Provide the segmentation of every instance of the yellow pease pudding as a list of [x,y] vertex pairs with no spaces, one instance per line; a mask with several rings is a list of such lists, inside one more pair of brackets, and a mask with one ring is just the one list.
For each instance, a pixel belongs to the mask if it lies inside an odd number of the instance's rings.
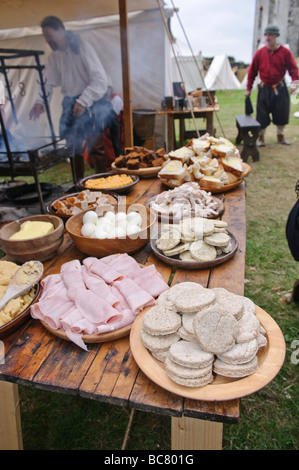
[[134,181],[131,177],[131,176],[123,174],[115,174],[117,175],[112,175],[110,176],[91,179],[86,180],[85,185],[86,188],[91,189],[113,189],[128,185],[134,182]]

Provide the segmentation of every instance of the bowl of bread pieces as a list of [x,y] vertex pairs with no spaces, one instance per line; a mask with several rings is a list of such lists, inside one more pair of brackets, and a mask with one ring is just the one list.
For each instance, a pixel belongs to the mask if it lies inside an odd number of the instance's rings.
[[72,216],[82,212],[89,209],[91,210],[99,206],[108,204],[117,205],[120,199],[119,195],[113,192],[107,193],[103,191],[91,191],[87,189],[87,190],[82,191],[65,195],[51,202],[47,207],[47,211],[52,215],[58,216],[64,220],[66,220]]
[[185,146],[168,153],[166,161],[158,176],[165,185],[169,187],[174,188],[188,182],[197,182],[201,189],[215,193],[228,191],[239,185],[250,172],[252,168],[241,160],[239,151],[235,145],[227,139],[222,137],[218,138],[206,134],[200,137],[191,139]]
[[64,235],[64,224],[61,218],[53,215],[37,215],[30,216],[14,221],[3,226],[0,231],[0,246],[7,256],[9,260],[19,263],[23,263],[31,260],[33,256],[36,261],[45,261],[53,257],[59,248],[63,241]]
[[127,207],[118,206],[117,208],[98,208],[94,211],[89,210],[71,217],[66,223],[66,229],[78,249],[82,252],[91,256],[102,257],[110,254],[123,253],[133,253],[144,247],[149,240],[152,232],[155,228],[155,224],[157,220],[157,216],[153,211],[140,204],[133,204]]
[[124,149],[124,154],[117,157],[111,166],[113,172],[122,174],[124,173],[132,175],[136,175],[142,178],[149,178],[157,175],[165,162],[165,156],[167,153],[165,149],[161,148],[154,151],[140,146],[135,146],[133,147],[128,147]]

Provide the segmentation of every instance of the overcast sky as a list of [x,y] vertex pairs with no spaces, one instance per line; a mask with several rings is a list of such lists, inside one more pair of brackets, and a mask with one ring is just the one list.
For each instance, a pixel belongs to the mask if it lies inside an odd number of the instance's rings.
[[[233,56],[237,60],[243,61],[247,63],[251,62],[254,26],[255,0],[165,0],[167,6],[172,7],[173,5],[179,9],[178,15],[184,29],[189,42],[195,55],[201,51],[204,57],[209,57],[225,53],[229,56]],[[186,43],[185,35],[175,13],[171,21],[173,35]]]

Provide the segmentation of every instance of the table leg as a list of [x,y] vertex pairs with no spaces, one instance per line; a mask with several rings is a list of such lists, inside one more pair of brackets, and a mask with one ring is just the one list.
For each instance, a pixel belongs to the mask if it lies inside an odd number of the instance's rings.
[[0,450],[22,450],[23,448],[21,424],[20,409],[18,387],[16,384],[0,381]]
[[168,114],[167,117],[167,152],[173,151],[175,146],[175,136],[174,123],[174,119],[172,114]]
[[214,132],[213,117],[213,112],[207,112],[206,115],[206,129],[207,133],[208,133],[212,136],[214,136]]
[[171,417],[171,444],[172,450],[222,450],[223,423],[221,423],[185,417],[179,418]]

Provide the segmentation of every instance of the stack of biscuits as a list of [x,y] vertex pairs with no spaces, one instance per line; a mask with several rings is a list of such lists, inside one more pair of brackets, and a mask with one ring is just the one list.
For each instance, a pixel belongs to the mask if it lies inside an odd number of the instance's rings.
[[197,387],[206,385],[212,382],[215,374],[233,378],[241,378],[252,374],[258,370],[257,351],[267,345],[266,332],[257,317],[255,305],[249,298],[237,295],[223,288],[205,288],[196,282],[182,282],[163,292],[157,300],[157,304],[145,313],[142,323],[141,332],[141,340],[143,344],[156,359],[164,363],[166,374],[177,384],[189,387]]
[[162,224],[161,233],[156,242],[156,246],[165,256],[174,257],[178,256],[181,261],[202,262],[212,261],[224,254],[230,253],[232,249],[231,237],[227,230],[228,225],[225,221],[217,219],[213,220],[200,217],[185,217],[179,223],[173,224]]

